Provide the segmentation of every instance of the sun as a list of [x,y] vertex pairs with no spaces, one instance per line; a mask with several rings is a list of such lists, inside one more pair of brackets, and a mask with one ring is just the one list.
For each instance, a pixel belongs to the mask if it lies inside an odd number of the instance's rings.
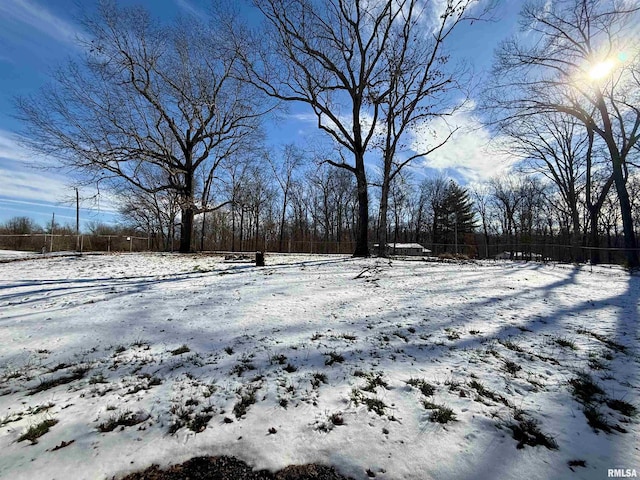
[[589,71],[589,75],[590,79],[595,80],[599,80],[604,78],[608,76],[611,72],[615,66],[615,62],[612,60],[608,60],[595,64]]

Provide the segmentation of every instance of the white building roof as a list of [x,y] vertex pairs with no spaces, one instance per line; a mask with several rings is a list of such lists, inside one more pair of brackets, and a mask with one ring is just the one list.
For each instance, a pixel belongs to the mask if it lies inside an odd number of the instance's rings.
[[[394,249],[392,248],[401,249],[421,249],[424,251],[430,252],[431,251],[425,248],[421,245],[417,243],[387,243],[387,248]],[[376,244],[373,246],[377,248],[380,245]]]

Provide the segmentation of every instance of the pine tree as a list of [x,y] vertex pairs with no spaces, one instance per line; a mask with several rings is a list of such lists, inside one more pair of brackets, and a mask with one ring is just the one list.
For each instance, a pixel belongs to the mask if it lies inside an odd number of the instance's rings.
[[442,244],[447,246],[446,250],[450,250],[457,253],[458,245],[462,243],[465,234],[473,232],[476,227],[472,202],[466,189],[459,186],[455,181],[451,180],[440,200],[434,204],[434,225],[433,234],[434,244]]

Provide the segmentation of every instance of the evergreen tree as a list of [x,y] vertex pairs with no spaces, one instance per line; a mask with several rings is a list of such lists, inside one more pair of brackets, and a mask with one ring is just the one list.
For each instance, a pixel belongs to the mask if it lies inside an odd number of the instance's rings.
[[465,234],[473,232],[476,226],[473,209],[473,204],[466,189],[459,186],[455,181],[451,180],[442,195],[440,200],[434,203],[434,221],[433,238],[434,244],[442,244],[447,246],[447,250],[456,251],[458,245],[463,243],[463,239]]

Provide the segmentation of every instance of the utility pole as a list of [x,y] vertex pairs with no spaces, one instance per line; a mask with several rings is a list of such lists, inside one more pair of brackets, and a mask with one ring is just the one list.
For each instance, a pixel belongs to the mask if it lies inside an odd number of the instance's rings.
[[76,197],[76,247],[76,251],[80,251],[80,235],[79,220],[80,216],[79,199],[79,191],[77,187],[75,187]]
[[53,237],[54,233],[55,217],[55,213],[54,211],[52,215],[51,230],[50,251],[51,254],[53,251]]

